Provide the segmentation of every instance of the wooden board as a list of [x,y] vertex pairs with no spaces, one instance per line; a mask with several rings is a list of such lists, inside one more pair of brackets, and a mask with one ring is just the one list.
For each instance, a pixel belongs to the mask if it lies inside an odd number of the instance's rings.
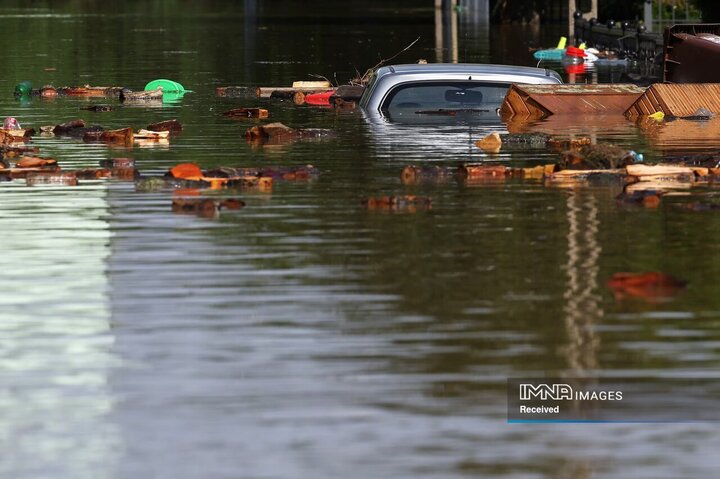
[[622,115],[642,94],[646,90],[635,85],[625,84],[578,85],[572,84],[525,85],[515,84],[510,87],[500,110],[501,118],[505,121],[519,117],[529,120],[544,118],[551,115],[566,114]]
[[666,116],[681,117],[693,116],[701,107],[715,114],[720,114],[720,83],[690,84],[662,84],[658,83],[651,86],[626,110],[626,117],[633,118],[649,115],[658,112],[663,112]]

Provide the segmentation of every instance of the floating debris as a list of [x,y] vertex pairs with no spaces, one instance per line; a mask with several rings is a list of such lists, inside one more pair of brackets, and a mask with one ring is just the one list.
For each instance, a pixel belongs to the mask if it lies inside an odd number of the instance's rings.
[[126,128],[122,129],[102,131],[88,132],[84,134],[83,141],[88,142],[101,142],[114,145],[121,145],[129,147],[132,147],[134,139],[133,130],[132,128]]
[[169,173],[173,178],[182,179],[187,179],[196,180],[201,178],[204,176],[202,170],[197,164],[193,163],[184,163],[173,166],[169,171]]
[[60,124],[56,125],[53,127],[41,127],[41,131],[46,131],[51,128],[51,132],[56,135],[64,135],[68,134],[72,130],[82,128],[84,128],[86,125],[85,121],[81,119],[76,119]]
[[494,132],[481,139],[476,142],[476,146],[489,153],[497,153],[503,148],[511,147],[527,149],[528,148],[546,148],[552,151],[560,151],[577,149],[585,145],[589,145],[592,141],[587,137],[562,139],[562,138],[553,137],[545,133],[521,133],[501,134]]
[[2,145],[0,148],[0,152],[3,159],[9,159],[17,157],[26,155],[30,153],[37,153],[41,150],[37,147],[15,146],[6,145]]
[[330,98],[331,102],[339,99],[348,102],[358,102],[362,96],[365,90],[364,86],[345,85],[341,85],[336,89],[334,94]]
[[162,102],[163,96],[163,88],[161,87],[156,88],[158,89],[146,91],[133,91],[126,89],[121,90],[119,100],[124,103],[131,103],[140,102],[138,103],[161,100]]
[[123,88],[121,87],[95,87],[87,85],[81,86],[68,86],[56,88],[51,85],[45,85],[38,89],[32,89],[31,82],[25,81],[16,85],[14,91],[14,96],[40,96],[48,98],[59,96],[84,97],[117,97]]
[[635,178],[639,181],[644,182],[648,181],[657,182],[691,183],[695,181],[695,173],[691,168],[687,167],[659,165],[652,166],[644,165],[628,165],[626,168],[627,173]]
[[278,143],[289,142],[300,139],[317,138],[326,138],[333,137],[334,133],[330,130],[322,129],[296,129],[288,127],[281,123],[277,122],[259,126],[255,126],[249,129],[245,133],[245,137],[248,142],[271,143]]
[[631,191],[625,190],[615,198],[620,205],[628,205],[641,206],[647,208],[656,208],[660,206],[661,202],[661,198],[665,193],[664,191],[652,190],[640,190]]
[[48,166],[57,166],[57,160],[52,158],[44,158],[38,157],[24,156],[16,162],[16,168],[40,168]]
[[94,105],[90,106],[83,107],[80,109],[95,112],[108,112],[112,111],[116,109],[114,106],[108,105]]
[[78,178],[73,172],[33,172],[26,175],[26,182],[27,186],[49,185],[66,186],[78,186]]
[[132,158],[112,158],[114,159],[102,160],[99,162],[100,166],[104,168],[114,169],[135,168],[135,160]]
[[329,84],[328,86],[304,87],[260,87],[256,88],[256,96],[259,98],[292,99],[296,93],[301,93],[305,95],[312,93],[328,91],[329,87]]
[[668,299],[678,294],[684,290],[687,285],[686,281],[674,277],[670,275],[659,272],[652,272],[636,273],[622,272],[613,274],[607,284],[608,287],[612,289],[616,299],[620,300],[628,298],[638,298],[653,301]]
[[189,214],[206,218],[216,218],[221,209],[239,210],[245,206],[245,202],[241,200],[233,198],[218,200],[206,198],[174,198],[172,202],[172,212],[179,214]]
[[177,133],[182,131],[183,127],[179,121],[175,119],[166,120],[151,124],[146,127],[147,130],[154,131],[169,131],[172,133]]
[[103,179],[112,177],[114,175],[110,169],[101,169],[87,168],[85,169],[75,170],[67,173],[69,174],[73,174],[79,179],[88,180]]
[[222,113],[223,116],[234,118],[269,118],[269,113],[267,109],[264,109],[255,107],[253,108],[235,108]]
[[410,213],[414,213],[420,211],[427,211],[431,209],[432,200],[428,197],[420,196],[406,195],[404,196],[391,196],[373,197],[362,200],[362,206],[371,211],[386,211]]
[[583,145],[579,150],[565,152],[559,164],[560,169],[590,170],[622,168],[642,160],[642,156],[631,150],[630,151],[610,144]]
[[151,192],[169,189],[206,189],[211,187],[211,183],[200,180],[189,180],[179,179],[169,176],[162,177],[156,176],[151,177],[140,177],[135,182],[135,187],[137,191],[146,192]]
[[680,83],[671,84],[667,83],[656,83],[649,87],[625,113],[628,118],[633,119],[653,114],[657,112],[662,112],[666,120],[672,118],[690,118],[701,116],[709,117],[716,113],[720,113],[720,86],[716,83],[700,83],[696,84]]
[[478,179],[505,179],[506,176],[509,170],[507,167],[503,166],[483,165],[470,164],[466,165],[463,165],[458,168],[458,178],[464,181]]
[[224,87],[216,87],[216,96],[221,97],[242,97],[257,96],[256,87],[229,86]]
[[170,131],[153,131],[142,129],[133,135],[134,141],[141,140],[154,140],[158,141],[163,140],[167,141],[170,135]]
[[633,84],[550,84],[532,85],[514,84],[509,89],[500,110],[500,115],[504,122],[512,119],[526,121],[541,119],[551,115],[563,114],[578,115],[615,115],[622,116],[646,90]]

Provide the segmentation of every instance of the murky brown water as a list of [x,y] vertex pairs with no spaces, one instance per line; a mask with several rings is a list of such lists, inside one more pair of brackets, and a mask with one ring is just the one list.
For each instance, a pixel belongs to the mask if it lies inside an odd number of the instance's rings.
[[[100,159],[133,156],[142,172],[157,175],[178,162],[193,161],[203,165],[315,165],[323,174],[314,182],[276,184],[271,193],[244,194],[247,207],[210,220],[170,213],[171,193],[138,193],[130,182],[87,182],[77,188],[26,188],[22,182],[1,185],[0,210],[4,267],[0,321],[0,476],[18,478],[308,478],[427,477],[582,478],[713,477],[720,440],[714,425],[507,425],[504,382],[508,376],[597,372],[609,375],[715,374],[720,357],[720,298],[717,294],[719,215],[687,212],[678,206],[693,200],[712,201],[717,192],[711,187],[666,199],[657,210],[617,208],[612,187],[565,189],[518,181],[469,187],[454,184],[404,187],[398,177],[402,165],[487,160],[472,143],[497,127],[372,127],[359,113],[294,107],[288,104],[214,98],[216,85],[279,85],[316,73],[345,79],[422,36],[416,50],[398,60],[435,57],[433,10],[324,4],[323,14],[282,1],[261,7],[254,18],[244,18],[239,4],[136,3],[77,13],[74,1],[51,8],[1,8],[5,37],[18,39],[23,48],[3,49],[0,110],[33,127],[81,117],[106,127],[141,126],[160,119],[180,118],[186,129],[169,147],[113,149],[55,137],[32,141],[67,167],[96,166]],[[157,108],[125,108],[98,114],[78,110],[85,101],[67,100],[18,102],[10,94],[15,83],[29,78],[36,84],[120,84],[139,89],[152,78],[173,78],[194,91],[178,103]],[[557,33],[464,25],[460,44],[468,61],[532,63],[527,46],[554,43]],[[294,126],[332,128],[338,138],[255,150],[245,143],[241,132],[254,123],[225,120],[219,113],[232,107],[268,105],[273,119]],[[689,281],[688,290],[670,302],[617,301],[604,284],[617,271],[663,271]],[[598,141],[612,141],[657,159],[670,148],[714,150],[715,140],[661,141],[629,124],[595,130]],[[423,194],[433,197],[433,210],[416,214],[369,213],[358,206],[362,197],[382,194]],[[537,164],[554,158],[542,150],[513,150],[496,157],[516,165]]]

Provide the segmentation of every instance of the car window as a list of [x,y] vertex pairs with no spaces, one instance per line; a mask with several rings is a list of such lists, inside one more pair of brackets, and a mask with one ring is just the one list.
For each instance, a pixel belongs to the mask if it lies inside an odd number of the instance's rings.
[[394,117],[405,114],[420,114],[442,110],[494,110],[500,106],[510,85],[503,83],[467,82],[422,82],[399,85],[389,93],[380,109]]

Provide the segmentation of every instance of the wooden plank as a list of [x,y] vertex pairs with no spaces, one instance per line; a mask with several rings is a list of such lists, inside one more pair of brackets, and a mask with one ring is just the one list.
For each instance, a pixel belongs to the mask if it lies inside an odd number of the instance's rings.
[[708,83],[706,84],[654,84],[632,105],[628,109],[625,115],[631,118],[647,115],[660,111],[667,116],[676,117],[694,116],[701,107],[715,114],[720,114],[720,83]]
[[328,91],[328,87],[305,87],[301,88],[283,87],[258,87],[256,90],[256,96],[259,98],[269,98],[274,95],[279,96],[286,95],[287,98],[292,98],[295,93],[300,92],[305,94],[308,93]]
[[500,111],[501,117],[505,120],[519,114],[525,114],[531,119],[540,118],[557,114],[595,114],[609,115],[613,114],[622,115],[635,103],[645,90],[635,85],[626,85],[622,84],[582,85],[553,84],[551,85],[512,85],[507,94]]
[[291,84],[293,88],[326,88],[324,89],[333,88],[329,81],[295,81]]

